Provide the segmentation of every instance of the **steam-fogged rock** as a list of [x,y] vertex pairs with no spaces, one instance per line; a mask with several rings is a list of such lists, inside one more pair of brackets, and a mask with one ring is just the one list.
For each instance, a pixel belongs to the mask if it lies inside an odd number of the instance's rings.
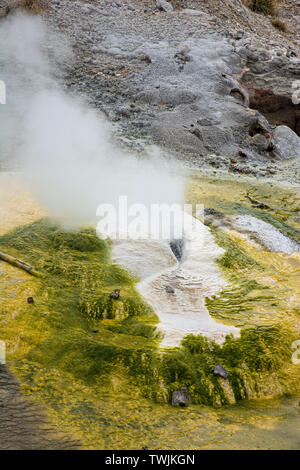
[[1,0],[0,3],[0,18],[6,16],[9,10],[9,7],[7,1],[3,0]]
[[[299,60],[296,47],[287,37],[280,36],[264,16],[251,13],[239,0],[228,0],[222,7],[222,11],[211,1],[200,6],[193,1],[186,5],[177,5],[171,15],[160,12],[154,2],[103,2],[97,7],[76,2],[63,1],[59,3],[51,3],[46,19],[68,34],[74,46],[76,63],[67,77],[67,86],[86,96],[93,104],[104,110],[111,120],[117,123],[117,133],[126,144],[141,148],[144,143],[153,142],[173,152],[190,165],[199,167],[206,163],[217,168],[228,167],[231,171],[248,174],[264,175],[262,171],[253,166],[258,163],[264,171],[275,173],[274,165],[269,169],[271,161],[283,159],[273,149],[272,139],[276,140],[276,125],[287,125],[299,134],[299,109],[292,104],[293,83],[299,79]],[[252,130],[257,121],[263,121],[265,116],[265,124],[258,137]],[[158,4],[164,4],[166,9],[172,10],[172,3],[162,0]],[[238,161],[234,166],[229,163],[232,156]]]
[[[175,176],[172,170],[173,164],[163,156],[157,148],[149,147],[143,158],[122,149],[112,141],[112,132],[111,125],[103,114],[91,107],[84,101],[67,93],[62,85],[60,72],[65,70],[64,57],[72,64],[72,56],[68,55],[69,49],[63,40],[57,53],[56,49],[57,43],[61,39],[40,18],[19,13],[1,20],[0,31],[0,42],[6,41],[5,48],[0,49],[0,61],[3,77],[9,85],[8,101],[9,105],[0,107],[1,119],[0,135],[1,139],[1,154],[0,158],[23,169],[38,201],[49,214],[62,220],[64,224],[72,227],[98,221],[96,214],[98,206],[102,204],[112,204],[114,208],[118,208],[119,196],[126,195],[128,199],[128,206],[139,202],[149,208],[154,199],[157,203],[182,203],[183,183],[180,176]],[[124,108],[117,106],[121,114],[126,113]]]

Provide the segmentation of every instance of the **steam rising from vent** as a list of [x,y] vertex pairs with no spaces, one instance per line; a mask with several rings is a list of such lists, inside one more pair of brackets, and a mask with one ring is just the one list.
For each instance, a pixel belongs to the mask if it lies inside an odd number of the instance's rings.
[[42,206],[53,216],[61,219],[68,224],[75,225],[94,222],[97,206],[102,203],[117,204],[118,197],[123,194],[127,195],[129,203],[165,203],[170,204],[182,202],[183,186],[182,181],[175,177],[170,161],[164,159],[156,148],[149,148],[147,154],[139,158],[121,150],[111,142],[112,128],[103,116],[91,109],[83,102],[67,95],[59,86],[59,77],[62,64],[72,60],[70,50],[64,38],[48,30],[41,19],[23,14],[17,14],[2,21],[0,27],[0,42],[6,46],[0,53],[0,62],[7,88],[7,105],[0,107],[1,119],[4,123],[0,132],[2,152],[6,161],[17,163],[21,170],[25,170],[26,179],[30,182],[32,190]]

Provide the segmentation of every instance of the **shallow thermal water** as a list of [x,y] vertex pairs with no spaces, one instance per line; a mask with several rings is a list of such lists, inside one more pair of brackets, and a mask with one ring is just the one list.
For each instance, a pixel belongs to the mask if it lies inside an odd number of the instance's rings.
[[202,334],[213,339],[218,342],[222,342],[226,335],[231,333],[238,337],[239,333],[239,328],[219,323],[210,316],[205,304],[205,297],[216,294],[226,285],[215,261],[218,257],[222,255],[223,251],[215,242],[208,228],[195,218],[193,227],[185,227],[184,234],[184,250],[182,260],[178,261],[173,254],[167,241],[150,240],[138,241],[133,240],[119,241],[114,245],[113,254],[114,261],[124,266],[138,276],[142,281],[136,286],[144,298],[153,308],[160,320],[159,329],[164,336],[160,346],[164,347],[171,347],[178,346],[186,334]]
[[[105,448],[114,449],[122,448],[131,449],[141,449],[144,445],[151,449],[164,449],[168,450],[183,449],[222,450],[233,449],[300,449],[300,419],[299,397],[285,397],[271,400],[259,400],[241,403],[239,405],[227,406],[220,409],[212,409],[207,407],[194,405],[186,409],[182,408],[175,409],[170,406],[160,405],[148,405],[141,403],[132,403],[126,402],[125,410],[118,412],[114,420],[110,421],[116,406],[116,400],[106,398],[103,402],[103,414],[107,419],[106,437]],[[90,413],[90,419],[96,423],[97,418]],[[128,410],[131,414],[131,420],[128,424]],[[114,433],[116,424],[120,428]],[[113,432],[107,433],[111,426]]]

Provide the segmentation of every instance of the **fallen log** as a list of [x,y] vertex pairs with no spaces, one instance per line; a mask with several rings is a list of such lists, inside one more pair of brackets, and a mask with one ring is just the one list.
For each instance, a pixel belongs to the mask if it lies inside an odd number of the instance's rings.
[[246,198],[248,198],[254,207],[262,209],[267,209],[272,210],[272,208],[266,204],[254,199],[247,193]]
[[35,270],[33,267],[26,263],[12,256],[7,254],[0,251],[0,260],[2,260],[8,263],[13,266],[21,269],[34,276],[39,277],[46,277],[41,273]]

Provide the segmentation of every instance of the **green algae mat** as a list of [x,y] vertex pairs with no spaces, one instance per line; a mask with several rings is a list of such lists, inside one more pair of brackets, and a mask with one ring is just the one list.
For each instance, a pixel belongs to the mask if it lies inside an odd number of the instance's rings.
[[[94,229],[88,228],[68,233],[44,217],[0,236],[0,249],[29,263],[45,275],[43,279],[35,278],[4,263],[0,264],[1,286],[0,324],[1,338],[6,343],[8,364],[19,379],[25,395],[45,409],[50,420],[89,449],[137,449],[146,446],[153,449],[240,448],[298,448],[300,435],[296,394],[300,387],[300,367],[292,363],[292,342],[300,338],[300,255],[267,252],[233,230],[212,229],[216,241],[226,252],[217,262],[229,285],[218,295],[206,299],[207,308],[215,320],[241,328],[241,338],[227,337],[222,346],[202,336],[187,336],[180,347],[162,351],[156,327],[159,319],[134,288],[137,280],[120,267],[112,263],[110,242],[97,239]],[[187,189],[186,202],[201,203],[226,215],[247,214],[257,217],[299,242],[300,199],[294,190],[252,180],[228,179],[192,174]],[[187,409],[173,408],[170,404],[172,391],[186,385],[190,392],[192,405]],[[227,380],[214,376],[213,371],[215,364],[222,364],[230,374]],[[110,299],[109,293],[117,288],[121,289],[120,300]],[[247,195],[268,207],[263,209],[255,207]],[[26,303],[29,296],[33,296],[34,304]]]

